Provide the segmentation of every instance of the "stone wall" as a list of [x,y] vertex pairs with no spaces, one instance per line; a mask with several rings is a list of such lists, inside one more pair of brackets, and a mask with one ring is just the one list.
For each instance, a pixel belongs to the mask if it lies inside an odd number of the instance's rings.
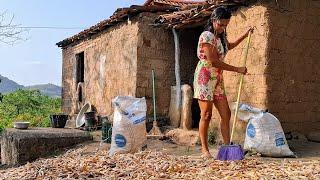
[[137,42],[138,24],[135,19],[132,19],[131,23],[127,22],[119,24],[110,28],[105,32],[99,35],[83,41],[78,44],[63,49],[63,91],[62,95],[63,101],[63,112],[67,114],[74,114],[79,111],[80,107],[77,107],[77,103],[76,64],[76,53],[84,52],[85,69],[84,78],[84,101],[89,102],[94,105],[100,115],[108,115],[111,111],[111,99],[118,95],[129,95],[134,96],[136,92],[137,50]]

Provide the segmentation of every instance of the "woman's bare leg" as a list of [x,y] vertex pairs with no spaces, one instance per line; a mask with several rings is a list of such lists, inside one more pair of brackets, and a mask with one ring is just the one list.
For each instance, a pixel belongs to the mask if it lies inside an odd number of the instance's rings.
[[213,102],[209,101],[206,101],[198,100],[201,112],[201,116],[199,124],[199,133],[201,142],[202,150],[202,154],[207,157],[212,157],[209,151],[208,144],[208,129],[210,121],[212,116],[212,112]]
[[224,99],[214,100],[214,104],[218,111],[220,115],[221,119],[220,124],[220,128],[224,143],[225,144],[230,144],[230,122],[231,112],[228,103],[227,98],[222,98]]

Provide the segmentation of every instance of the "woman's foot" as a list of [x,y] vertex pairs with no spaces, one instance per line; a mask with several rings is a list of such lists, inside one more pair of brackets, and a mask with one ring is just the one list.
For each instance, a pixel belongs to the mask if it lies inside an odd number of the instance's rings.
[[211,152],[208,151],[203,151],[201,157],[204,159],[210,159],[214,157],[209,153]]

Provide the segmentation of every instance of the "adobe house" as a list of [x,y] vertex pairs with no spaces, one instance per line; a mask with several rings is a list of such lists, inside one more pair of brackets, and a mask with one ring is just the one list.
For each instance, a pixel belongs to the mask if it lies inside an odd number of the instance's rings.
[[[319,55],[320,39],[319,32],[320,18],[320,1],[274,0],[248,1],[242,0],[207,1],[157,0],[149,0],[142,6],[133,6],[119,9],[109,18],[69,38],[57,43],[62,49],[63,60],[62,85],[63,112],[72,115],[77,114],[83,102],[89,102],[96,107],[98,114],[103,115],[111,114],[111,99],[118,95],[128,95],[147,98],[148,114],[152,115],[152,93],[151,70],[155,70],[156,78],[157,114],[161,116],[168,116],[171,94],[171,86],[176,85],[175,72],[175,48],[173,28],[177,31],[179,37],[180,57],[180,68],[181,84],[190,84],[197,61],[196,50],[198,38],[212,11],[218,5],[226,5],[233,10],[233,15],[227,30],[229,41],[234,40],[247,30],[249,26],[256,26],[250,47],[247,64],[249,74],[245,79],[241,101],[268,110],[279,118],[285,131],[298,131],[305,134],[311,131],[320,131],[320,80],[318,70],[320,66]],[[224,72],[226,88],[229,102],[235,101],[239,77],[236,73]],[[227,54],[226,62],[236,66],[240,66],[242,53],[245,43],[243,43]],[[217,122],[219,115],[214,111],[213,118]],[[195,128],[197,123],[197,119],[193,119]]]

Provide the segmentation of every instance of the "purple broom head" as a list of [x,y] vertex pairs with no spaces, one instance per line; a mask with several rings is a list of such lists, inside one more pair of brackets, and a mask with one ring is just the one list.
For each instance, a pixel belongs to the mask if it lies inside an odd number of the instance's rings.
[[244,154],[243,150],[240,145],[224,145],[222,146],[221,146],[218,153],[216,158],[217,160],[226,161],[235,161],[244,159]]

